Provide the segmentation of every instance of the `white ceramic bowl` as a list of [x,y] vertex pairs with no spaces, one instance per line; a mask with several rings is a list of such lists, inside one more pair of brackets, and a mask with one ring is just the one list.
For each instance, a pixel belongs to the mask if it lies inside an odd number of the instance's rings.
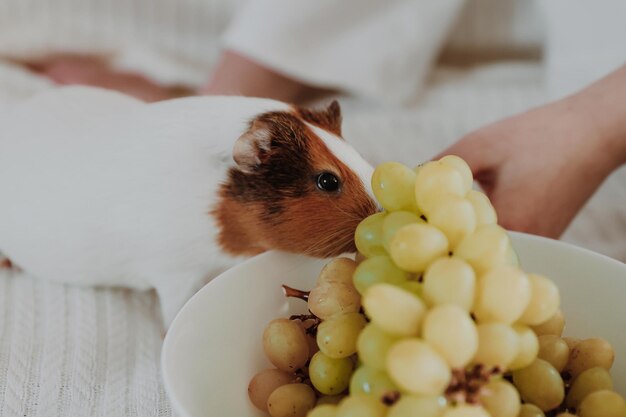
[[[262,352],[261,339],[265,325],[272,319],[306,311],[306,304],[298,300],[286,301],[281,289],[283,283],[300,289],[310,289],[325,261],[281,253],[269,252],[251,259],[225,272],[202,289],[184,306],[169,329],[162,351],[162,364],[165,386],[174,407],[181,417],[255,417],[265,415],[253,409],[247,397],[247,386],[250,378],[258,371],[269,366]],[[561,290],[562,305],[567,321],[565,334],[582,338],[598,336],[608,339],[616,350],[616,359],[613,371],[616,389],[624,395],[626,388],[626,265],[601,255],[562,242],[512,232],[513,244],[518,253],[524,270],[544,274],[554,280]]]

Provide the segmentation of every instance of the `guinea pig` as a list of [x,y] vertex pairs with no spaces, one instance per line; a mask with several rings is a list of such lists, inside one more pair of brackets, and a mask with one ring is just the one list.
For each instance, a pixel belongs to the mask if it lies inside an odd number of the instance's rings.
[[85,87],[69,87],[49,91],[17,105],[2,117],[0,138],[0,250],[16,265],[34,277],[78,285],[123,286],[143,290],[155,287],[160,299],[164,321],[168,325],[184,302],[206,282],[248,256],[274,249],[327,258],[355,250],[353,233],[360,220],[378,210],[369,184],[373,168],[341,137],[341,113],[337,101],[322,110],[309,110],[267,99],[236,97],[191,97],[150,104],[110,91]]

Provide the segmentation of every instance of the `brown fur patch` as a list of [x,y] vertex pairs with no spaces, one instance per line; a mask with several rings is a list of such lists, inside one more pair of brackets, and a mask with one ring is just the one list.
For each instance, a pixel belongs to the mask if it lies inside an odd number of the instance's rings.
[[8,269],[13,267],[13,266],[10,260],[7,258],[0,257],[0,269],[2,268],[6,268]]
[[330,132],[341,138],[341,130],[342,118],[340,104],[334,99],[327,108],[322,110],[314,110],[296,107],[296,114],[305,121]]

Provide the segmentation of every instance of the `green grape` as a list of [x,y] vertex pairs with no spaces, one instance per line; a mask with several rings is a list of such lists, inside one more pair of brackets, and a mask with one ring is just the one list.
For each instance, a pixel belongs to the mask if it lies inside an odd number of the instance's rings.
[[438,161],[431,161],[423,165],[417,174],[415,184],[415,196],[418,207],[427,217],[433,212],[433,208],[440,199],[449,195],[455,195],[460,197],[464,197],[470,189],[460,173],[456,170]]
[[380,399],[386,393],[397,391],[399,390],[386,373],[386,372],[367,367],[368,366],[361,366],[356,370],[352,376],[350,384],[350,395],[371,395],[375,398]]
[[519,415],[518,417],[545,417],[545,415],[541,409],[540,409],[536,406],[535,405],[526,403],[527,404],[522,404]]
[[614,350],[608,341],[600,338],[591,338],[580,341],[570,348],[570,358],[565,368],[565,370],[574,378],[586,370],[598,366],[610,370],[615,357]]
[[533,330],[538,336],[547,335],[555,335],[560,337],[562,333],[565,326],[565,320],[563,312],[559,309],[557,309],[556,313],[550,318],[546,321],[540,324],[535,326],[530,326]]
[[531,295],[529,304],[520,318],[520,322],[532,325],[538,325],[550,319],[557,311],[559,307],[560,301],[559,291],[556,285],[550,280],[542,276],[531,273],[528,277],[531,288]]
[[389,256],[378,255],[364,260],[356,269],[354,275],[354,285],[360,294],[364,294],[370,286],[379,283],[386,283],[399,285],[407,281],[407,273],[398,268],[393,262]]
[[455,368],[462,368],[468,364],[476,354],[478,347],[478,333],[475,325],[468,312],[457,306],[453,305],[440,305],[430,310],[426,315],[424,319],[422,331],[422,337],[428,343],[440,354],[444,357],[450,367]]
[[405,211],[398,211],[387,214],[383,222],[383,246],[389,253],[391,245],[391,242],[397,231],[403,226],[414,223],[425,223],[416,213]]
[[483,387],[480,394],[480,402],[491,417],[517,417],[520,412],[521,404],[519,393],[507,380],[500,379],[498,380],[493,380]]
[[483,407],[463,404],[448,408],[440,417],[491,417],[488,413]]
[[379,400],[369,396],[359,395],[352,395],[347,397],[339,404],[336,417],[384,417],[388,408]]
[[255,375],[250,382],[248,388],[249,397],[254,406],[263,411],[267,411],[267,401],[272,392],[280,386],[294,382],[295,378],[294,375],[277,369],[266,369]]
[[324,404],[317,406],[307,414],[307,417],[336,417],[337,413],[337,406],[333,404]]
[[547,362],[537,358],[530,366],[513,372],[513,381],[521,396],[524,401],[534,404],[545,412],[552,410],[560,405],[565,396],[563,379],[555,368]]
[[420,324],[423,318],[426,308],[420,299],[407,291],[395,286],[388,284],[377,284],[370,287],[362,299],[363,306],[367,315],[371,320],[375,324],[382,330],[392,335],[403,336],[407,336],[418,335]]
[[626,417],[626,402],[620,395],[612,391],[606,390],[601,390],[588,395],[582,402],[577,411],[578,417]]
[[366,324],[365,317],[359,313],[345,313],[343,314],[337,314],[325,320],[318,326],[317,333],[317,343],[321,351],[327,356],[335,359],[344,358],[350,356],[356,352],[356,344],[359,334]]
[[613,390],[613,385],[612,378],[606,369],[599,367],[594,367],[583,372],[575,379],[570,388],[566,397],[565,403],[568,408],[577,408],[584,399],[591,393],[602,390]]
[[267,403],[267,407],[269,414],[273,417],[306,417],[307,413],[315,406],[316,398],[314,391],[308,385],[302,384],[288,384],[280,387],[273,391],[269,397]]
[[511,326],[500,323],[485,323],[477,326],[479,344],[478,349],[474,358],[475,363],[482,364],[488,367],[493,367],[497,366],[502,369],[506,369],[510,363],[514,360],[519,351],[519,339],[517,334]]
[[447,237],[451,250],[454,250],[462,240],[476,229],[476,214],[472,205],[469,201],[462,197],[450,195],[441,198],[434,203],[432,211],[428,217],[428,223],[440,229]]
[[390,408],[386,417],[439,417],[445,409],[446,405],[446,400],[443,396],[435,397],[419,397],[408,395],[403,395],[398,402],[397,402]]
[[407,281],[400,284],[398,286],[412,294],[421,299],[423,299],[423,286],[420,282],[412,280],[407,280]]
[[519,343],[519,350],[514,360],[510,363],[508,368],[511,370],[521,369],[531,364],[537,357],[539,349],[539,344],[538,339],[534,332],[527,326],[517,324],[512,327],[517,332]]
[[362,363],[374,369],[380,370],[384,370],[386,366],[386,358],[388,350],[397,340],[397,338],[386,333],[373,323],[369,323],[358,336],[357,345],[358,356]]
[[416,175],[414,171],[400,163],[394,162],[387,162],[378,165],[374,171],[371,182],[373,192],[376,198],[385,209],[389,211],[407,210],[415,210],[416,206],[414,190]]
[[451,370],[444,358],[427,343],[417,338],[409,338],[401,340],[392,346],[387,355],[387,371],[392,380],[403,390],[413,394],[429,396],[437,396],[443,394],[451,379]]
[[320,351],[314,355],[309,364],[309,377],[314,387],[321,393],[327,395],[335,395],[341,393],[348,387],[353,368],[353,364],[350,358],[333,359],[325,355]]
[[522,314],[526,308],[529,302],[531,294],[531,289],[529,281],[526,275],[518,268],[507,266],[500,266],[490,270],[478,279],[477,297],[474,312],[478,322],[498,322],[510,324],[516,321]]
[[354,260],[344,257],[340,257],[332,260],[325,265],[318,276],[317,283],[318,286],[325,283],[340,283],[348,285],[353,285],[353,276],[357,265]]
[[539,348],[538,357],[550,363],[559,373],[563,370],[567,364],[570,352],[567,343],[559,336],[549,334],[538,336]]
[[418,273],[423,272],[433,260],[448,253],[448,242],[446,236],[437,228],[427,224],[416,223],[404,226],[397,231],[395,237],[391,240],[390,255],[394,262],[401,268],[407,271]]
[[510,245],[510,240],[504,229],[499,226],[494,224],[479,226],[475,232],[466,237],[454,250],[454,255],[468,262],[479,276],[496,266],[507,264],[507,252]]
[[383,221],[387,213],[382,212],[371,215],[360,222],[355,231],[355,245],[360,253],[367,257],[386,254],[383,244]]
[[472,309],[475,296],[476,277],[472,267],[464,261],[458,258],[442,257],[433,262],[428,268],[424,274],[423,295],[426,302],[431,306],[445,304],[454,304],[468,311]]
[[327,319],[336,314],[343,313],[358,312],[361,307],[361,296],[353,285],[335,282],[333,283],[323,283],[317,286],[310,291],[308,301],[308,308],[313,314],[323,320]]
[[486,195],[478,191],[470,190],[466,196],[467,199],[472,205],[476,214],[477,227],[478,226],[490,224],[497,224],[497,215],[495,210],[491,203]]
[[316,406],[324,405],[325,404],[336,405],[340,403],[345,397],[347,395],[340,394],[338,395],[323,395],[319,397],[317,401]]
[[557,417],[577,417],[576,415],[566,412],[562,413],[560,413],[555,416]]
[[473,183],[473,177],[471,169],[467,163],[461,158],[455,155],[447,155],[438,160],[439,162],[444,165],[448,166],[454,169],[462,176],[464,188],[471,191]]
[[266,355],[270,362],[279,369],[286,372],[294,372],[300,368],[304,367],[309,358],[309,345],[304,331],[301,326],[293,321],[286,319],[276,319],[269,323],[264,332],[263,337],[263,348]]

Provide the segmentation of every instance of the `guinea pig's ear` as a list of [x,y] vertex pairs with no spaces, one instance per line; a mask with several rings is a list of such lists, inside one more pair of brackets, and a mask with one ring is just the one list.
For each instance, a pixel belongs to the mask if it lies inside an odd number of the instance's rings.
[[234,145],[233,152],[233,158],[240,170],[248,173],[253,172],[257,167],[261,165],[268,156],[271,146],[271,132],[267,124],[263,121],[255,120],[247,131],[237,139]]
[[333,100],[329,105],[326,110],[327,115],[332,127],[331,131],[338,132],[339,136],[341,134],[341,130],[342,118],[341,109],[338,100]]

